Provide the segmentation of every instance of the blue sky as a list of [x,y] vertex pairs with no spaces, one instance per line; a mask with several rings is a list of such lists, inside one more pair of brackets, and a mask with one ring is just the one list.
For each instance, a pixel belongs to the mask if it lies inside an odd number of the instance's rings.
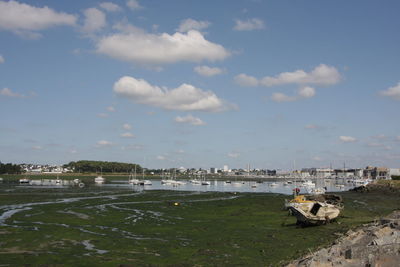
[[400,167],[400,68],[399,1],[393,1],[264,1],[124,1],[37,1],[0,1],[0,158],[1,162],[58,164],[80,159],[134,162],[153,168],[178,167],[220,167],[241,168],[245,167],[291,169],[296,161],[296,168],[334,166],[364,167],[368,165]]

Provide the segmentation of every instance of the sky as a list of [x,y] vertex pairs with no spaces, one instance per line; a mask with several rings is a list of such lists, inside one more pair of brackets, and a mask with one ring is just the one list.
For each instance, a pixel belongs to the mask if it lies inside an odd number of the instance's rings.
[[294,169],[312,167],[365,167],[369,165],[400,168],[400,15],[400,2],[396,0],[323,1],[319,0],[274,0],[200,1],[186,0],[52,1],[48,0],[0,1],[0,162],[62,164],[79,160],[99,160],[137,163],[149,168],[167,168],[171,167],[200,168],[218,167],[243,168]]

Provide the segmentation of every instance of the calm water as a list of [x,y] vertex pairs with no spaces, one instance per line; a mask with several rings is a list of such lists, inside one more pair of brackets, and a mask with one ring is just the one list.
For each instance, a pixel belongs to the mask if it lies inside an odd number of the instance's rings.
[[[286,185],[285,186],[284,181],[273,182],[271,181],[267,181],[260,183],[253,181],[231,181],[231,183],[226,183],[225,181],[215,180],[209,180],[210,185],[206,185],[194,184],[188,181],[182,181],[187,184],[181,185],[162,184],[160,180],[152,180],[152,186],[140,186],[127,184],[127,181],[113,181],[113,183],[107,183],[100,185],[94,185],[100,187],[128,187],[137,190],[166,190],[189,191],[196,191],[235,192],[247,192],[270,193],[292,194],[294,188],[300,188],[300,193],[308,193],[313,187],[302,187],[300,182]],[[333,180],[318,179],[313,181],[316,185],[315,188],[326,188],[328,192],[333,192],[346,191],[355,187],[355,184],[346,182],[343,179]]]
[[[160,180],[151,180],[152,184],[153,185],[145,186],[134,185],[128,184],[127,180],[116,180],[101,184],[92,184],[86,185],[87,190],[94,187],[97,189],[102,188],[106,189],[119,188],[131,189],[135,191],[150,190],[165,190],[188,191],[196,191],[233,192],[246,192],[269,193],[277,193],[291,195],[294,188],[300,188],[300,193],[304,194],[310,192],[313,187],[307,187],[301,186],[301,183],[294,180],[292,184],[284,184],[285,181],[278,181],[274,182],[270,181],[266,181],[259,183],[252,181],[232,181],[229,183],[219,180],[207,180],[211,183],[208,185],[194,184],[186,180],[182,180],[185,184],[180,185],[162,184]],[[314,179],[312,183],[316,184],[315,188],[326,188],[327,192],[334,192],[347,191],[357,186],[356,184],[347,182],[343,179]],[[18,188],[68,188],[72,186],[68,185],[36,184],[34,185],[17,185]]]

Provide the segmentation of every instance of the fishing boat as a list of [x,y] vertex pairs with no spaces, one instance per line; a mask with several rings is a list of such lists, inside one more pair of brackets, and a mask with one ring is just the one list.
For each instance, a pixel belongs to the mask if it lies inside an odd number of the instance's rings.
[[279,185],[275,182],[273,182],[268,185],[271,187],[275,187]]

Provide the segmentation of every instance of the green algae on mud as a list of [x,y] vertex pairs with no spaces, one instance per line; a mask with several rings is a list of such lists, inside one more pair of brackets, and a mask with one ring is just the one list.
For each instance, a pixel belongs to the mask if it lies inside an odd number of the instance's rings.
[[384,215],[399,207],[399,196],[395,194],[368,193],[364,194],[350,192],[342,193],[345,203],[345,209],[337,221],[324,226],[301,228],[296,226],[294,217],[289,216],[282,208],[284,201],[288,196],[264,193],[237,193],[158,191],[135,192],[127,189],[118,189],[103,191],[88,189],[15,189],[11,192],[0,188],[0,215],[15,204],[14,208],[26,208],[6,219],[0,227],[0,265],[44,264],[72,266],[89,266],[93,265],[114,266],[123,264],[137,266],[217,266],[248,265],[252,266],[279,265],[291,259],[296,258],[318,247],[326,245],[337,238],[337,233],[342,233],[353,227],[372,221],[378,216]]

